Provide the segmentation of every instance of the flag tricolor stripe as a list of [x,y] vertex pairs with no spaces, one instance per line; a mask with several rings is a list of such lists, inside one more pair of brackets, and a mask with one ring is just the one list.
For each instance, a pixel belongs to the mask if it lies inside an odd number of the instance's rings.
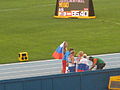
[[63,53],[64,43],[64,42],[59,46],[58,47],[52,55],[55,59],[62,59],[64,55]]

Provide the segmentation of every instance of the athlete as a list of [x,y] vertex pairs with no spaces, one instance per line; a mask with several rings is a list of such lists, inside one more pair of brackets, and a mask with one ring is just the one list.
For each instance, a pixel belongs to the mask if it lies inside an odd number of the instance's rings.
[[93,62],[91,63],[93,63],[91,68],[89,69],[91,70],[96,66],[97,66],[96,70],[100,70],[104,68],[106,64],[105,63],[101,58],[95,57],[91,57],[90,55],[89,60]]
[[84,53],[83,51],[79,51],[76,56],[77,56],[77,60],[79,60],[83,57]]
[[69,51],[66,51],[63,58],[62,63],[62,73],[66,73],[66,68],[68,63],[67,63],[69,55],[71,54],[69,53],[75,49],[71,48],[70,47]]
[[82,58],[81,59],[77,61],[77,65],[76,72],[81,72],[89,70],[89,63],[88,65],[89,60],[87,58],[87,54],[84,54]]
[[68,64],[68,71],[67,69],[68,73],[71,72],[75,72],[75,65],[74,58],[75,52],[73,51],[71,51],[69,56],[68,59],[67,64],[68,62],[67,66]]

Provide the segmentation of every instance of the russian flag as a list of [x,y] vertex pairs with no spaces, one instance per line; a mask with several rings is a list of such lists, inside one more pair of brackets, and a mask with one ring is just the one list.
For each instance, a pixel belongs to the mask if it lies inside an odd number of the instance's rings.
[[64,42],[59,46],[58,47],[52,55],[55,59],[62,59],[64,55],[64,43],[66,42]]

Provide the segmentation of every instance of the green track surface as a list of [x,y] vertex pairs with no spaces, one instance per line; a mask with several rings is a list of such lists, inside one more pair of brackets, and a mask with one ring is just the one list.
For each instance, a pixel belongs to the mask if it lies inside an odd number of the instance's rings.
[[58,45],[60,45],[63,41],[67,41],[69,44],[69,48],[73,48],[77,51],[81,50],[85,51],[88,55],[97,54],[109,53],[120,52],[120,5],[120,0],[93,0],[94,4],[95,11],[97,18],[95,19],[55,19],[53,18],[55,9],[55,5],[56,1],[54,0],[0,0],[0,63],[7,63],[18,62],[18,53],[23,51],[27,51],[29,54],[29,58],[30,60],[34,60],[51,59],[51,54],[54,52]]

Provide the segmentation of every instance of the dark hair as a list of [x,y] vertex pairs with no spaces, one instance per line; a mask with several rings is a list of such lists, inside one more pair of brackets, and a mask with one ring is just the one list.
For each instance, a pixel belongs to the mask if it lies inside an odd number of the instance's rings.
[[90,55],[89,60],[94,58],[91,56]]
[[70,54],[74,54],[76,52],[72,51],[71,50]]
[[75,49],[71,48],[70,47],[69,51],[73,51]]
[[87,56],[82,56],[85,58],[87,58]]

